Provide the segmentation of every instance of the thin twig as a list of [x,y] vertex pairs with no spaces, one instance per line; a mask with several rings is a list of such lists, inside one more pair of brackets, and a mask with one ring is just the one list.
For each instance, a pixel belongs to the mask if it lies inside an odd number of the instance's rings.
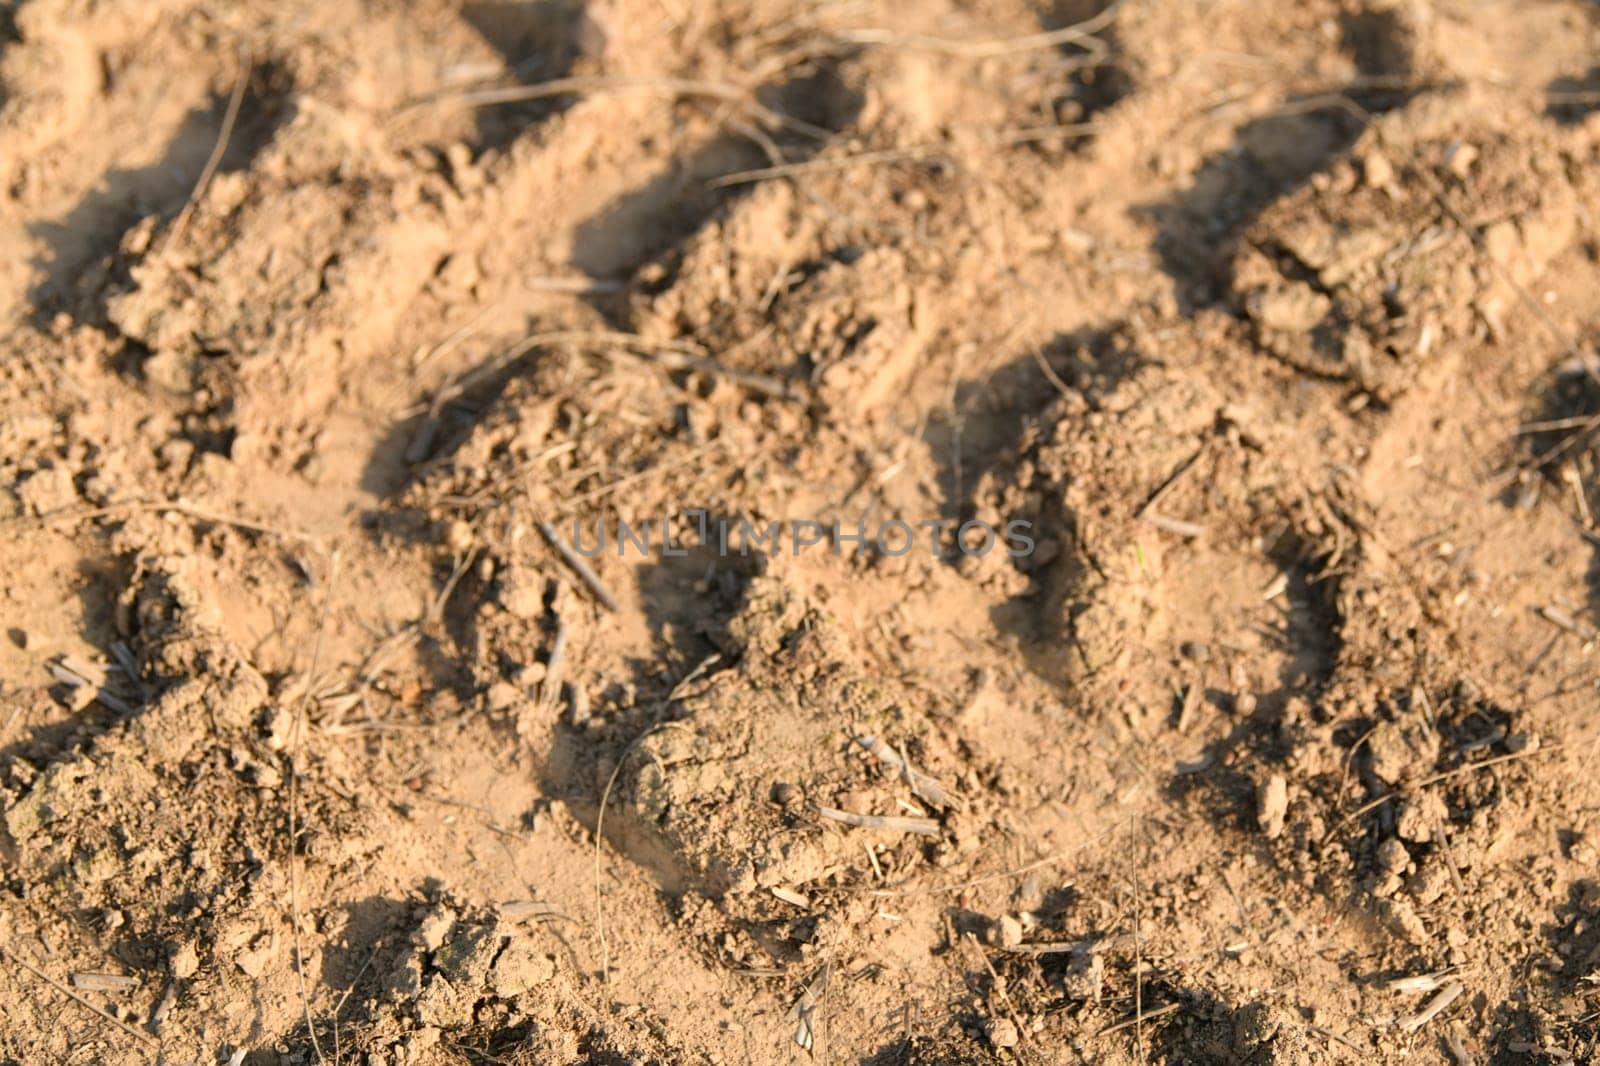
[[1140,1025],[1145,1021],[1161,1017],[1181,1009],[1181,1003],[1175,1002],[1150,1010],[1142,1010],[1120,1021],[1103,1028],[1095,1035],[1103,1037]]
[[897,751],[879,738],[869,735],[856,737],[857,743],[879,760],[899,774],[917,797],[935,806],[958,810],[964,808],[964,801],[932,777],[917,770],[903,750]]
[[1194,467],[1205,451],[1205,445],[1203,441],[1189,456],[1178,463],[1161,483],[1149,493],[1134,514],[1135,518],[1142,518],[1148,514],[1174,490],[1183,479]]
[[461,579],[479,554],[480,548],[474,547],[457,560],[450,575],[430,606],[424,620],[425,624],[435,624],[442,618],[445,608]]
[[541,534],[556,550],[567,564],[585,583],[603,607],[612,612],[618,612],[620,607],[616,598],[583,556],[562,540],[556,530],[547,521],[541,521],[536,524]]
[[818,805],[815,809],[818,816],[858,828],[881,829],[927,835],[938,835],[940,827],[936,820],[927,818],[863,815]]
[[335,1047],[334,1061],[336,1065],[342,1061],[341,1034],[339,1017],[341,1012],[367,970],[385,944],[385,939],[380,937],[352,980],[351,984],[343,993],[335,1005],[332,1013]]
[[1203,525],[1169,517],[1158,512],[1150,511],[1142,516],[1145,523],[1157,529],[1188,539],[1198,539],[1204,537],[1208,528]]
[[793,177],[810,173],[842,170],[863,166],[922,161],[935,157],[946,150],[933,146],[874,151],[824,157],[798,162],[781,164],[733,172],[708,181],[709,187],[714,189],[754,183],[781,177]]
[[1133,931],[1134,959],[1133,963],[1136,1047],[1138,1060],[1145,1060],[1145,1050],[1143,1026],[1144,1015],[1143,998],[1143,981],[1141,921],[1143,886],[1143,848],[1137,848],[1134,856],[1135,874],[1134,880]]
[[1414,1032],[1423,1027],[1452,1003],[1464,992],[1464,985],[1458,981],[1452,981],[1439,990],[1418,1012],[1401,1022],[1401,1028],[1407,1032]]
[[1007,988],[987,956],[982,950],[974,934],[969,931],[964,934],[964,939],[990,976],[991,988],[999,997],[1007,1015],[1013,1026],[1019,1039],[1023,1039],[1027,1031],[1024,1027]]
[[1061,396],[1070,398],[1074,393],[1049,364],[1041,348],[1035,343],[1029,343],[1028,348],[1031,355],[1040,370],[1050,384]]
[[[1025,865],[947,885],[874,889],[867,890],[867,894],[877,897],[894,897],[963,892],[995,881],[1015,879],[1037,870],[1064,862],[1092,846],[1103,842],[1125,825],[1131,823],[1131,818],[1111,827],[1072,847],[1041,858]],[[1070,883],[1062,887],[1070,887]]]
[[1094,54],[1105,54],[1106,44],[1094,35],[1112,24],[1121,5],[1119,0],[1090,19],[1059,29],[1007,38],[973,41],[906,33],[897,30],[874,28],[846,30],[834,35],[838,40],[851,44],[885,46],[932,51],[976,59],[1055,48],[1070,44],[1082,47]]
[[0,947],[0,958],[8,958],[36,978],[79,1005],[117,1026],[128,1034],[147,1044],[159,1046],[159,1041],[152,1035],[139,1030],[85,999],[66,986],[41,971],[12,951]]
[[[927,163],[947,159],[952,149],[951,143],[933,143],[899,148],[827,155],[803,161],[789,162],[732,172],[710,180],[707,184],[709,188],[718,189],[782,178],[792,178],[815,173],[845,170],[862,167],[911,163]],[[985,144],[1012,147],[1056,137],[1085,137],[1099,128],[1095,122],[1055,124],[986,132],[980,138]]]
[[326,1063],[316,1032],[305,975],[305,958],[300,935],[301,918],[298,890],[297,837],[298,821],[298,771],[296,763],[307,742],[306,716],[307,706],[316,687],[316,674],[322,649],[328,616],[339,573],[340,554],[335,550],[332,555],[329,578],[322,605],[308,669],[306,694],[296,703],[295,742],[289,754],[288,805],[288,864],[291,928],[294,951],[294,964],[305,1021],[311,1043],[319,1063]]
[[117,974],[77,971],[69,975],[73,987],[91,992],[121,993],[136,990],[142,982],[136,977]]
[[540,703],[542,710],[548,713],[555,705],[559,698],[565,654],[569,630],[564,618],[558,613],[556,619],[556,630],[546,665],[546,673],[540,684]]
[[178,500],[130,500],[88,509],[69,507],[46,512],[34,518],[16,518],[0,522],[0,528],[10,525],[19,525],[45,528],[60,522],[78,522],[117,515],[127,512],[175,513],[202,522],[229,526],[248,532],[275,536],[285,540],[307,543],[314,546],[320,544],[321,538],[308,532],[270,525],[200,508]]
[[1128,935],[1120,934],[1095,940],[1089,939],[1075,941],[1022,944],[1010,947],[1001,947],[994,949],[1000,953],[1033,956],[1045,956],[1061,954],[1074,954],[1084,956],[1090,956],[1123,947],[1130,946],[1134,939]]
[[655,93],[675,98],[705,98],[723,101],[741,108],[770,125],[784,127],[821,139],[829,133],[810,124],[780,113],[759,103],[751,90],[733,84],[692,79],[619,76],[578,76],[554,79],[532,84],[445,94],[422,99],[404,110],[443,103],[472,108],[493,106],[565,96],[587,96],[632,92]]
[[812,1019],[830,982],[832,967],[831,962],[825,962],[819,972],[807,985],[791,1008],[787,1020],[797,1026],[792,1041],[808,1053],[813,1050],[815,1039],[815,1029]]
[[778,399],[794,400],[799,398],[797,386],[774,376],[724,366],[709,356],[704,348],[688,340],[657,340],[622,331],[598,330],[557,330],[530,334],[505,352],[483,363],[441,390],[426,407],[413,409],[437,417],[445,404],[540,347],[558,344],[571,344],[601,355],[614,354],[616,349],[656,363],[670,370],[696,370],[726,378],[753,391]]
[[1315,1025],[1306,1025],[1307,1030],[1323,1037],[1337,1042],[1356,1052],[1365,1052],[1361,1046],[1348,1038],[1327,1028]]
[[602,792],[596,820],[594,855],[595,925],[601,949],[601,974],[603,982],[609,983],[609,948],[605,924],[604,909],[601,905],[602,887],[602,853],[604,838],[603,827],[609,798],[621,771],[629,758],[645,740],[659,732],[672,728],[686,728],[682,722],[666,722],[655,725],[635,738],[622,753],[612,771]]
[[185,231],[197,204],[201,200],[221,163],[234,129],[253,69],[253,62],[249,49],[241,50],[240,66],[216,141],[188,199],[164,241],[166,246],[175,245]]

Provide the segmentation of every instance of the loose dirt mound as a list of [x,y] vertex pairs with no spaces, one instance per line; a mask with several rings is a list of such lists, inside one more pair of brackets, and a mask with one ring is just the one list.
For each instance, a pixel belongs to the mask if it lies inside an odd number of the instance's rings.
[[1597,10],[1579,0],[1027,3],[604,0],[393,4],[27,0],[0,11],[0,269],[0,594],[0,1058],[7,1062],[449,1063],[1584,1062],[1600,1042],[1600,877],[1593,822],[1600,468],[1600,125]]

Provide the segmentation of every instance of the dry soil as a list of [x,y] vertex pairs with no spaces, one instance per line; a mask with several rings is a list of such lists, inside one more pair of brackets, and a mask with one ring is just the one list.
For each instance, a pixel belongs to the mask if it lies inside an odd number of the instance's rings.
[[[1580,0],[918,0],[29,0],[0,6],[0,682],[0,1060],[6,1063],[400,1064],[1588,1063],[1600,1042],[1600,548],[1600,7]],[[953,522],[1029,523],[1032,553],[963,553]],[[551,541],[650,521],[653,541],[574,564]],[[794,535],[896,522],[918,529],[913,548]]]

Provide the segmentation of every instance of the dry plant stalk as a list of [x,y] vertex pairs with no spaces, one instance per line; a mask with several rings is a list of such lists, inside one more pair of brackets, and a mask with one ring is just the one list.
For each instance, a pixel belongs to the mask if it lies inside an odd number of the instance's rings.
[[933,836],[939,833],[939,823],[933,819],[893,816],[862,815],[819,805],[815,810],[820,817],[859,828],[880,829]]

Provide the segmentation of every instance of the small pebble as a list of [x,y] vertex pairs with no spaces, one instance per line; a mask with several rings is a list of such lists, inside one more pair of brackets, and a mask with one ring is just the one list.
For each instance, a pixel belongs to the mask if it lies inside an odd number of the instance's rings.
[[1020,1036],[1016,1025],[1008,1019],[1002,1018],[995,1018],[990,1020],[986,1026],[986,1034],[991,1044],[998,1048],[1014,1048],[1019,1042]]
[[1287,810],[1287,789],[1285,777],[1274,773],[1258,786],[1256,797],[1256,813],[1258,825],[1267,838],[1274,839],[1281,835],[1284,828]]
[[463,520],[458,519],[451,522],[446,531],[445,544],[452,550],[458,553],[465,553],[474,545],[475,537],[471,524]]
[[1393,166],[1381,152],[1370,151],[1362,162],[1363,175],[1368,186],[1379,189],[1387,188],[1394,180],[1395,174]]
[[186,979],[192,977],[199,969],[199,960],[194,944],[185,942],[173,953],[169,961],[169,966],[172,976],[179,979]]
[[1458,177],[1464,178],[1469,174],[1479,154],[1477,148],[1469,143],[1455,142],[1446,151],[1446,163],[1451,172]]
[[1013,915],[1008,914],[1002,916],[996,924],[994,931],[996,945],[1007,948],[1013,948],[1018,946],[1023,942],[1024,932],[1022,924],[1018,918]]
[[853,814],[868,815],[872,813],[872,797],[870,793],[858,790],[847,790],[836,793],[835,803],[839,809]]

